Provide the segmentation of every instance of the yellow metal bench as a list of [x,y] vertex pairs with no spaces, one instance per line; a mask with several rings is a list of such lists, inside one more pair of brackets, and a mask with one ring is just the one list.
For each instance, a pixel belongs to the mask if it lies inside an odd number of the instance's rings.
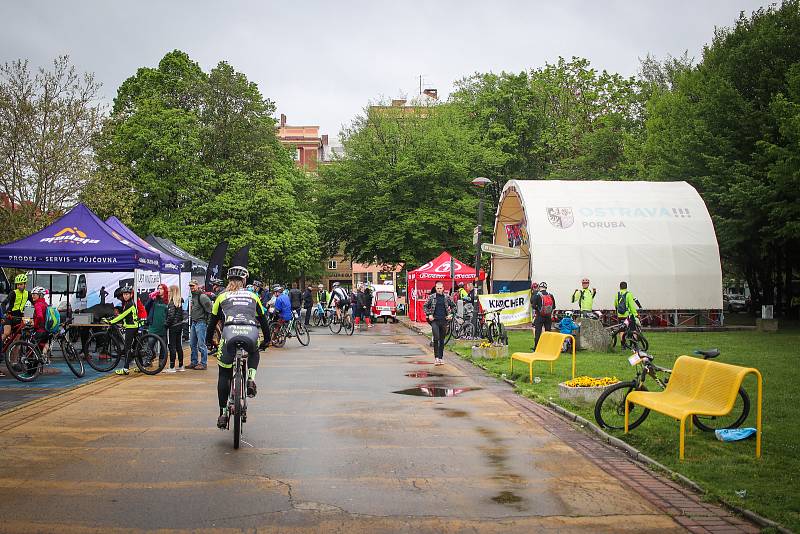
[[761,456],[762,377],[757,369],[738,366],[681,355],[676,361],[666,388],[663,392],[632,391],[625,399],[625,432],[628,433],[629,407],[631,403],[659,412],[676,419],[680,422],[679,456],[683,461],[686,421],[691,424],[691,415],[722,416],[728,414],[733,408],[744,377],[751,373],[756,374],[758,381],[757,397],[756,438],[756,458]]
[[533,363],[536,361],[545,361],[550,363],[550,370],[553,371],[553,362],[557,360],[560,356],[564,341],[571,338],[572,356],[572,378],[575,378],[576,366],[576,343],[575,338],[571,335],[554,332],[543,332],[540,337],[534,353],[529,353],[517,352],[512,354],[511,359],[511,373],[513,373],[514,360],[527,363],[529,367],[530,382],[533,382]]

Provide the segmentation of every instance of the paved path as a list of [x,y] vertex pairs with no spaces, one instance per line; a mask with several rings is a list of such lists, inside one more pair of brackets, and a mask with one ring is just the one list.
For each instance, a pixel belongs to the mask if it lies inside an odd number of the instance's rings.
[[[0,446],[7,454],[0,477],[2,532],[99,532],[182,529],[203,532],[276,531],[285,532],[678,532],[704,529],[701,523],[690,524],[645,496],[650,475],[640,477],[616,451],[602,453],[578,441],[589,438],[552,414],[510,394],[507,386],[485,377],[463,362],[438,367],[414,362],[432,362],[425,339],[397,325],[378,325],[375,329],[349,337],[315,333],[307,349],[290,340],[286,348],[265,351],[258,377],[259,395],[251,404],[243,449],[233,451],[231,433],[216,430],[216,369],[147,377],[111,377],[29,405],[0,417]],[[453,398],[428,398],[392,393],[421,385],[449,389],[480,387]],[[436,371],[444,376],[423,378],[406,377],[407,372]],[[618,463],[609,473],[597,459]],[[627,480],[610,473],[629,472]]]

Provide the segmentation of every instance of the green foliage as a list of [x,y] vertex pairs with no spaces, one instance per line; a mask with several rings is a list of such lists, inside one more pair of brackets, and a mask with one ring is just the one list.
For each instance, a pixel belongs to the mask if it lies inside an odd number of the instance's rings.
[[643,151],[643,160],[646,176],[661,180],[687,180],[701,192],[713,216],[723,258],[737,265],[746,277],[751,291],[763,303],[790,299],[792,275],[800,263],[798,248],[800,169],[798,157],[798,73],[800,69],[800,3],[790,0],[781,5],[757,10],[750,18],[742,14],[733,28],[717,30],[712,44],[704,50],[703,61],[695,68],[679,70],[669,90],[654,90],[648,103],[647,136]]
[[372,106],[355,120],[343,137],[347,158],[321,169],[316,193],[321,209],[328,213],[321,234],[331,253],[341,249],[356,261],[367,263],[376,262],[420,264],[447,248],[457,256],[469,257],[472,251],[471,236],[475,221],[477,198],[470,182],[485,165],[482,147],[475,142],[469,129],[462,126],[459,110],[449,105],[413,107]]
[[231,253],[249,243],[252,274],[262,279],[292,277],[319,262],[317,222],[309,203],[310,180],[298,169],[276,138],[272,102],[262,97],[256,85],[223,61],[207,74],[182,51],[167,53],[156,68],[141,68],[120,87],[111,116],[95,140],[97,172],[85,194],[87,202],[101,213],[121,215],[140,236],[151,233],[168,237],[200,257],[208,257],[220,239],[229,240]]

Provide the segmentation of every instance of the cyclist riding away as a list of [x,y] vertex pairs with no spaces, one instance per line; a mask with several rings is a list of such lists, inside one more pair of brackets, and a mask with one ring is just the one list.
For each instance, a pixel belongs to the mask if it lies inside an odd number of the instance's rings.
[[343,312],[346,312],[349,308],[349,297],[346,290],[340,286],[339,282],[334,282],[333,287],[327,307],[336,306],[337,319],[341,320]]
[[10,335],[12,327],[22,322],[24,307],[31,298],[29,293],[26,289],[28,278],[26,274],[20,274],[15,277],[15,289],[10,291],[5,302],[6,314],[3,323],[3,342]]
[[[255,397],[257,393],[255,378],[260,356],[259,351],[265,349],[269,340],[268,325],[259,296],[243,288],[249,273],[245,267],[233,266],[227,270],[228,285],[218,296],[213,305],[205,342],[211,347],[213,340],[213,334],[222,314],[224,318],[221,338],[217,350],[219,372],[218,379],[218,396],[220,411],[216,426],[221,429],[227,428],[228,418],[227,400],[233,375],[233,364],[237,347],[240,343],[248,354],[247,363],[248,368],[247,397]],[[265,340],[258,346],[258,326],[260,326]]]
[[131,354],[131,348],[135,340],[138,333],[139,324],[138,309],[136,300],[133,295],[133,288],[129,285],[125,285],[120,288],[120,299],[122,303],[122,311],[115,317],[107,321],[110,324],[115,324],[121,321],[125,330],[124,343],[124,347],[125,361],[122,369],[118,369],[114,372],[119,375],[129,375],[129,363],[133,358],[133,354]]

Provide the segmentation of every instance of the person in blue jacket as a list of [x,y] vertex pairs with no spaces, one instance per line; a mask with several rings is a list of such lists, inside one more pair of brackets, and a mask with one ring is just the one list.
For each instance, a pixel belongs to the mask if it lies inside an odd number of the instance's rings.
[[273,287],[273,292],[276,296],[275,307],[276,312],[279,318],[279,323],[282,324],[292,319],[292,310],[290,298],[287,293],[284,293],[284,288],[278,284]]
[[[571,311],[566,311],[564,316],[558,324],[557,327],[562,334],[575,335],[580,330],[580,326],[576,324],[572,318],[573,312]],[[572,339],[566,339],[562,348],[562,352],[567,352],[571,351],[571,347]]]

